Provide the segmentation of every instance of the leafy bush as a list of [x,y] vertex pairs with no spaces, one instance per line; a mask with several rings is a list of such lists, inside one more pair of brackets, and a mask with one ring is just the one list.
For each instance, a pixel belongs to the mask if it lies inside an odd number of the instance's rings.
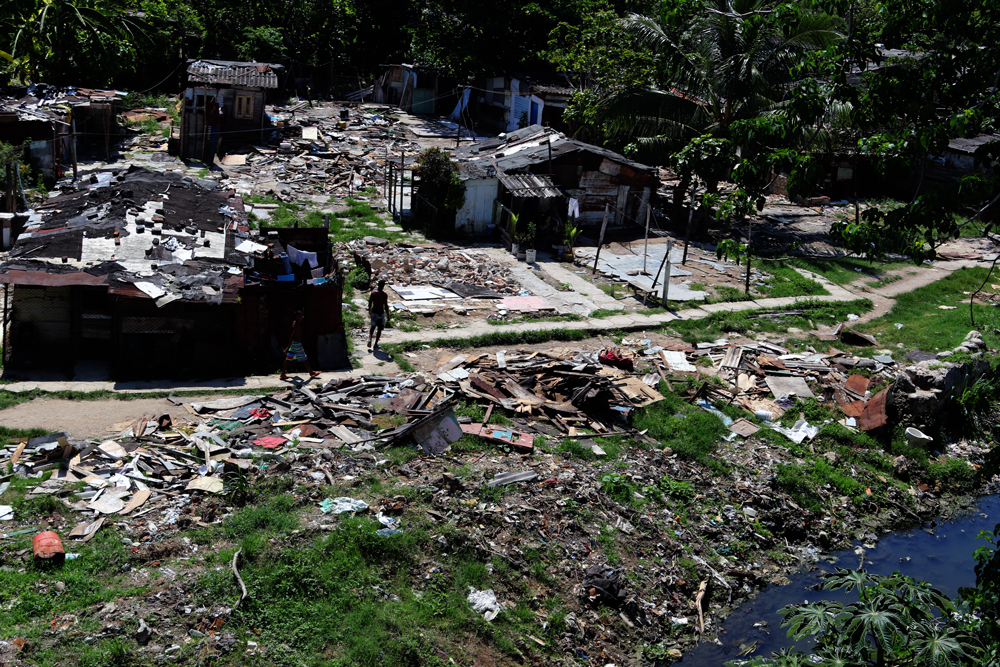
[[628,504],[632,501],[636,486],[632,483],[631,478],[625,475],[616,473],[610,473],[601,477],[601,482],[602,488],[607,495],[618,502],[624,504]]
[[968,628],[953,602],[926,582],[920,582],[898,573],[888,576],[873,575],[861,570],[854,571],[837,568],[837,572],[824,575],[825,590],[857,590],[859,600],[848,605],[833,599],[784,607],[780,613],[785,616],[780,627],[789,627],[789,634],[795,641],[810,636],[817,642],[808,658],[797,652],[786,650],[766,658],[756,658],[749,663],[754,666],[787,667],[810,664],[835,665],[908,665],[915,667],[980,664],[984,649],[982,640]]
[[940,483],[943,488],[959,491],[972,491],[979,483],[979,473],[962,458],[943,458],[927,464],[927,481],[932,484]]

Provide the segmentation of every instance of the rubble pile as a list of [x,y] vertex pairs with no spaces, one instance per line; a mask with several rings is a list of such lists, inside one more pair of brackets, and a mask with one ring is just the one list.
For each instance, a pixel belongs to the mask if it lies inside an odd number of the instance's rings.
[[502,295],[520,295],[525,291],[512,275],[509,266],[494,259],[486,252],[475,249],[453,248],[437,244],[424,244],[418,245],[395,243],[376,237],[366,237],[360,240],[336,244],[337,252],[352,257],[356,266],[361,266],[370,276],[373,283],[383,279],[390,285],[406,286],[433,286],[451,291],[455,297],[476,296],[498,298]]
[[319,203],[325,203],[333,196],[346,196],[372,186],[382,190],[389,160],[397,164],[406,152],[414,157],[420,149],[419,145],[405,139],[391,129],[395,122],[390,116],[327,105],[307,109],[304,102],[293,107],[277,108],[270,114],[276,125],[268,146],[251,146],[229,154],[221,160],[226,175],[219,181],[222,187],[235,189],[239,194],[275,197],[282,200],[296,200],[312,196]]
[[[546,582],[521,590],[496,581],[491,589],[467,591],[469,606],[488,622],[557,591],[568,598],[564,632],[551,638],[551,649],[575,655],[579,650],[623,663],[639,643],[658,644],[674,661],[698,637],[714,631],[728,609],[766,585],[784,582],[786,573],[853,539],[875,543],[880,511],[892,511],[900,522],[940,512],[939,499],[923,485],[908,490],[887,483],[879,498],[851,499],[827,485],[820,508],[803,507],[778,483],[776,471],[796,458],[779,438],[751,438],[761,428],[771,428],[799,444],[815,437],[819,425],[780,426],[779,417],[809,395],[841,406],[845,425],[880,415],[873,382],[894,378],[895,362],[868,360],[837,351],[796,353],[766,340],[736,346],[723,339],[693,346],[680,342],[627,338],[618,347],[558,347],[444,354],[432,370],[406,377],[368,375],[261,395],[195,401],[170,398],[188,424],[167,415],[115,426],[115,438],[76,441],[61,433],[0,449],[0,464],[18,475],[53,475],[30,492],[49,495],[88,518],[71,527],[54,514],[48,528],[61,534],[71,558],[76,545],[114,523],[132,551],[136,576],[168,581],[154,604],[187,605],[182,562],[204,548],[176,534],[189,528],[219,526],[238,509],[240,488],[272,484],[288,490],[307,511],[285,547],[337,528],[337,516],[367,515],[385,540],[421,521],[443,529],[434,539],[443,552],[477,553],[485,562],[498,558],[525,572],[545,553]],[[686,385],[679,393],[693,405],[674,419],[690,419],[699,407],[719,415],[732,434],[715,453],[730,469],[719,477],[633,426],[632,412],[667,399],[652,387]],[[180,646],[197,635],[214,655],[234,650],[233,632],[223,631],[233,608],[219,604],[190,611],[175,625],[166,610],[152,630],[156,643]],[[147,600],[118,601],[117,620],[149,620]],[[831,450],[822,456],[864,484],[866,474]],[[724,403],[741,407],[747,416],[735,421],[718,410]],[[618,437],[630,444],[608,462],[605,449]],[[12,508],[0,506],[0,520],[18,521]],[[440,570],[439,556],[428,552],[425,565]],[[418,593],[429,583],[419,575],[410,583]],[[34,525],[0,537],[38,532]],[[418,455],[397,458],[399,449],[409,447]],[[850,371],[867,365],[873,379]]]

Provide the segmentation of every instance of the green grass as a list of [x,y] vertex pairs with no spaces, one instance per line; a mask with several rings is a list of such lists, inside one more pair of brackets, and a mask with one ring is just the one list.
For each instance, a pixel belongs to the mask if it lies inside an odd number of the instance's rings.
[[[470,664],[471,655],[463,643],[468,633],[476,634],[480,649],[484,644],[495,652],[517,654],[510,638],[526,631],[541,634],[533,611],[519,606],[505,612],[489,625],[473,612],[465,599],[470,586],[484,588],[496,585],[497,579],[521,577],[499,561],[489,566],[477,554],[458,548],[440,561],[435,572],[424,577],[425,565],[420,561],[440,537],[449,540],[462,537],[457,529],[436,529],[434,536],[417,520],[404,523],[404,532],[386,538],[375,534],[380,525],[367,518],[341,518],[331,533],[281,549],[267,548],[241,558],[240,570],[250,594],[226,625],[229,630],[260,636],[258,640],[269,647],[269,660],[278,664],[383,665],[451,664],[440,661],[440,654],[453,655],[458,664]],[[228,568],[222,567],[205,573],[195,585],[198,603],[233,604],[240,590]],[[529,572],[546,574],[544,552],[525,553]],[[265,545],[270,532],[256,533]],[[523,646],[522,651],[542,650]],[[232,550],[220,555],[230,557]]]
[[[858,327],[860,331],[874,335],[879,342],[879,347],[894,348],[901,342],[904,348],[893,352],[897,357],[909,350],[920,350],[931,353],[952,349],[961,343],[970,330],[976,329],[983,333],[984,340],[991,348],[1000,345],[1000,338],[992,331],[999,324],[996,307],[975,304],[976,323],[974,327],[970,320],[969,297],[965,292],[974,292],[987,276],[988,269],[976,267],[959,269],[941,280],[897,296],[894,306],[886,315]],[[939,309],[941,305],[956,307],[953,309]],[[995,292],[987,283],[986,292]],[[897,322],[903,325],[901,329],[896,327]]]
[[766,281],[767,286],[758,288],[769,298],[828,295],[829,293],[821,284],[814,280],[807,278],[793,268],[785,266],[775,266],[771,263],[762,263],[761,265],[766,273],[770,275],[770,279]]
[[425,345],[437,348],[447,348],[462,349],[480,347],[533,344],[551,341],[576,341],[588,339],[592,334],[588,330],[562,329],[555,329],[547,331],[501,331],[462,338],[445,338],[425,343],[418,341],[411,341],[384,345],[386,353],[393,354],[401,352],[410,352],[420,349]]
[[712,340],[735,334],[751,334],[755,332],[784,332],[792,326],[806,330],[813,328],[809,325],[810,318],[817,327],[832,326],[841,321],[845,321],[848,313],[860,314],[872,309],[872,303],[866,299],[845,302],[833,302],[805,301],[786,308],[778,309],[768,309],[768,312],[802,311],[802,315],[792,314],[777,318],[753,318],[754,310],[715,313],[705,318],[694,320],[680,320],[671,322],[662,328],[661,333],[679,335],[686,341],[693,343]]
[[600,319],[611,317],[619,315],[625,314],[625,311],[621,311],[605,309],[597,309],[590,313],[589,318]]
[[[91,615],[96,606],[124,597],[142,598],[148,593],[147,589],[135,585],[128,574],[130,553],[122,542],[123,535],[116,527],[106,526],[87,544],[65,543],[67,552],[78,553],[79,557],[56,568],[36,564],[30,560],[13,559],[13,555],[22,549],[30,552],[31,534],[5,541],[4,553],[11,558],[6,564],[15,566],[0,568],[0,598],[5,602],[0,608],[0,624],[7,638],[20,637],[26,638],[30,652],[25,659],[27,663],[43,665],[62,664],[98,665],[131,664],[119,661],[139,649],[131,639],[107,639],[90,644],[82,644],[75,632],[96,633],[101,629],[101,622]],[[53,633],[48,621],[67,615],[77,615],[79,624],[71,632]],[[60,581],[64,587],[58,592],[54,587]],[[55,646],[44,646],[54,636]],[[131,627],[131,623],[126,623],[123,628]]]
[[503,320],[487,318],[486,322],[491,325],[498,326],[527,323],[554,322],[582,321],[584,317],[574,314],[534,317],[526,316]]
[[877,289],[898,281],[902,279],[902,276],[898,274],[894,274],[890,275],[887,275],[880,280],[866,282],[867,286]]
[[[887,271],[906,268],[915,268],[915,263],[908,261],[886,262],[873,262],[860,258],[844,258],[828,259],[797,257],[781,261],[784,266],[801,268],[822,275],[828,280],[839,285],[849,284],[863,278],[874,278],[880,280]],[[777,262],[764,260],[764,266],[774,266]]]
[[714,456],[720,440],[728,431],[719,418],[715,415],[690,404],[668,390],[662,381],[659,388],[665,399],[637,411],[633,419],[633,426],[640,430],[648,430],[648,435],[684,458],[697,462],[720,474],[725,473],[728,467],[722,460]]

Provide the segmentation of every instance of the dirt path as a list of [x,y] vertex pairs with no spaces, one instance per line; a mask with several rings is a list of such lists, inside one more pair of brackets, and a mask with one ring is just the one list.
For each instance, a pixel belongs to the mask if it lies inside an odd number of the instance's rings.
[[845,286],[847,290],[871,300],[874,305],[872,310],[860,316],[858,322],[867,322],[887,314],[895,303],[895,296],[909,292],[932,283],[945,277],[958,269],[988,264],[981,261],[962,260],[958,261],[938,261],[931,267],[916,267],[886,271],[885,276],[901,276],[900,280],[875,288],[866,283],[871,281],[871,277],[867,276]]
[[[61,399],[38,398],[0,411],[0,424],[6,427],[23,429],[40,428],[55,432],[66,431],[72,438],[98,438],[115,435],[107,429],[114,424],[134,420],[143,416],[156,417],[169,413],[176,424],[189,422],[193,418],[183,407],[174,405],[165,399],[105,400],[85,400],[77,401]],[[192,397],[184,400],[198,400]]]

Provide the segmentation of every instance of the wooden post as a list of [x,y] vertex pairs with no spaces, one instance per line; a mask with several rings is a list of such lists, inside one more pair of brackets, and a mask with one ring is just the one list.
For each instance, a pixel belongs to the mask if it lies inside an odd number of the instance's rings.
[[388,188],[388,210],[391,217],[394,213],[395,203],[395,170],[394,163],[388,161],[388,177],[389,181]]
[[649,293],[651,292],[655,292],[658,279],[666,263],[668,262],[671,248],[671,244],[669,241],[667,251],[654,279],[650,292],[644,294],[643,305],[645,308]]
[[745,294],[749,295],[751,264],[752,224],[752,219],[748,218],[748,229],[746,257],[746,264]]
[[694,199],[697,189],[697,181],[693,180],[693,184],[691,196],[691,204],[689,207],[689,217],[685,237],[685,245],[682,260],[682,264],[686,264],[687,257],[693,219]]
[[462,105],[464,93],[464,91],[459,93],[459,111],[458,126],[458,130],[456,138],[456,148],[460,147],[461,134],[462,130],[462,113],[463,109]]
[[399,219],[401,223],[403,220],[403,196],[406,186],[406,151],[399,151]]
[[595,262],[592,270],[592,274],[595,274],[601,249],[603,242],[609,215],[609,204],[606,204],[605,212],[599,237],[599,241],[596,254],[595,255]]
[[671,263],[669,258],[672,250],[672,241],[668,241],[666,254],[664,260],[664,283],[662,299],[662,305],[665,309],[667,307],[669,291],[669,283],[671,271]]
[[643,263],[643,275],[647,275],[646,265],[648,256],[648,240],[650,224],[651,206],[647,203],[647,210],[645,234]]
[[70,138],[70,146],[72,162],[73,177],[74,183],[77,179],[78,166],[77,157],[77,150],[76,141],[77,143],[76,121],[75,117],[71,117]]

